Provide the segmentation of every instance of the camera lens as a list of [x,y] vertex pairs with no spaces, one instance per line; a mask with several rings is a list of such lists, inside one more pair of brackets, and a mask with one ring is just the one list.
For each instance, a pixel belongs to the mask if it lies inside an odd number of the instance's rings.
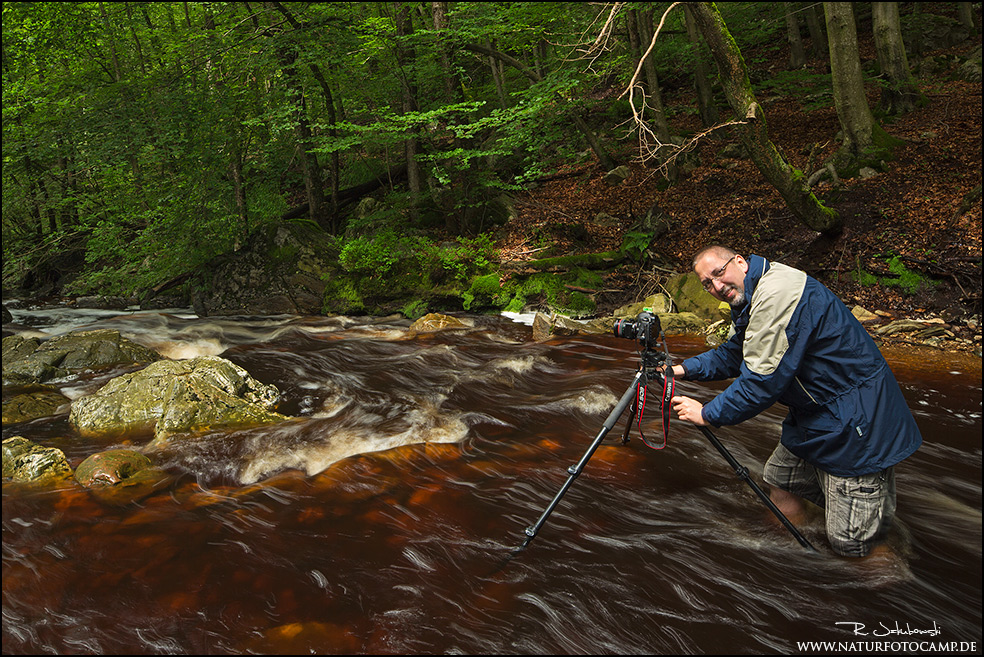
[[613,332],[615,336],[630,339],[635,339],[638,329],[636,322],[632,320],[620,319],[614,323]]

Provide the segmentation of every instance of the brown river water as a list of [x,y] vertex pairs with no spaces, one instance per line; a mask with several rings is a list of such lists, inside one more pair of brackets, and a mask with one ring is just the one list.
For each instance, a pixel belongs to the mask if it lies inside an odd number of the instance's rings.
[[[280,412],[299,418],[278,426],[205,435],[174,442],[154,459],[168,473],[150,495],[128,504],[70,484],[53,491],[3,486],[3,653],[174,653],[759,654],[763,653],[981,651],[981,361],[901,350],[887,355],[926,441],[898,470],[899,522],[891,541],[900,563],[872,569],[831,555],[820,518],[810,517],[798,527],[820,552],[813,555],[798,544],[698,431],[674,418],[665,450],[649,450],[637,436],[620,445],[624,417],[589,462],[538,535],[524,550],[514,552],[587,449],[640,363],[635,342],[611,336],[559,338],[536,344],[527,325],[508,317],[469,317],[475,328],[407,338],[406,321],[302,317],[202,319],[181,313],[15,312],[15,321],[53,334],[81,326],[110,327],[173,358],[220,353],[284,394]],[[756,480],[777,439],[783,408],[773,408],[753,420],[714,432]],[[90,454],[121,443],[93,444],[72,433],[66,414],[2,428],[4,438],[17,435],[64,450],[73,467]],[[104,374],[59,382],[70,399],[93,391],[110,378]],[[705,348],[696,338],[668,338],[671,355],[682,358]],[[707,401],[726,384],[681,383],[680,392]],[[660,416],[655,401],[642,418],[647,437],[660,437]]]

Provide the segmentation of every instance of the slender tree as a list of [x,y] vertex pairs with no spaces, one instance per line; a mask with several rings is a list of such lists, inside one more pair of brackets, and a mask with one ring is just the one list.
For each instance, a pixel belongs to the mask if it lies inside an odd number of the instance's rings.
[[709,63],[706,59],[705,50],[693,18],[693,13],[690,5],[684,5],[684,10],[687,33],[694,53],[693,63],[694,67],[694,82],[697,95],[699,113],[703,127],[710,127],[716,125],[720,119],[717,107],[714,101]]
[[752,159],[765,177],[777,190],[795,216],[808,227],[826,235],[837,235],[842,229],[842,220],[836,211],[824,206],[808,188],[805,176],[787,163],[769,137],[765,114],[754,96],[742,55],[714,3],[699,2],[691,4],[695,21],[715,59],[728,101],[735,114],[743,119],[739,134]]
[[873,31],[879,66],[883,80],[880,108],[887,114],[903,114],[926,102],[926,98],[919,90],[909,68],[899,20],[898,2],[872,2]]
[[787,31],[787,39],[790,45],[790,66],[794,69],[802,68],[806,63],[806,54],[803,46],[798,17],[798,9],[795,5],[799,3],[783,2]]
[[822,6],[817,3],[809,2],[804,3],[800,2],[801,10],[809,32],[811,41],[810,50],[812,59],[826,60],[828,55],[828,49],[827,38],[822,25],[823,21],[818,16],[818,6],[822,12]]
[[878,125],[872,115],[867,101],[859,55],[854,13],[850,2],[825,2],[824,7],[830,50],[830,59],[834,100],[843,135],[842,145],[835,159],[835,166],[842,177],[851,177],[863,166],[879,163],[888,154],[884,151],[895,143]]

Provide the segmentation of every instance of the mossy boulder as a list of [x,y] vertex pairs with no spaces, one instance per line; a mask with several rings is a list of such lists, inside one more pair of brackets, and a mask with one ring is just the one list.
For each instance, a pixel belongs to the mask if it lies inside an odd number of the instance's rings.
[[309,315],[321,313],[326,286],[325,279],[338,252],[333,238],[313,223],[295,222],[258,231],[244,247],[237,252],[221,256],[204,265],[199,271],[197,285],[193,292],[193,304],[197,313],[203,316],[249,314],[292,314]]
[[640,313],[646,310],[655,314],[659,315],[672,312],[673,308],[673,303],[671,299],[664,294],[660,293],[648,297],[642,301],[632,304],[628,304],[617,309],[611,314],[615,317],[620,317],[635,318]]
[[692,272],[671,277],[665,285],[679,313],[690,312],[705,320],[712,322],[717,321],[721,318],[719,310],[720,302],[707,292],[703,287],[698,276]]
[[71,477],[72,471],[64,453],[60,449],[40,445],[20,436],[15,436],[2,441],[2,479],[20,483],[26,483],[46,485],[59,483]]
[[679,313],[667,313],[658,315],[662,329],[666,335],[693,334],[701,333],[708,324],[703,318],[692,312],[681,312]]
[[118,366],[147,364],[162,359],[159,354],[124,337],[117,331],[108,329],[78,331],[55,337],[43,342],[35,338],[25,338],[19,335],[9,336],[3,340],[3,386],[27,385],[40,383],[86,370],[100,370]]
[[159,445],[172,435],[198,432],[218,427],[232,428],[281,422],[289,418],[273,411],[280,397],[275,386],[262,384],[233,362],[217,357],[202,357],[183,361],[159,361],[140,371],[115,378],[91,396],[84,397],[73,402],[69,421],[83,436],[102,437],[154,431],[154,444]]
[[23,422],[43,417],[48,417],[56,414],[70,403],[69,399],[57,391],[48,389],[42,389],[13,395],[2,401],[2,424],[5,425]]

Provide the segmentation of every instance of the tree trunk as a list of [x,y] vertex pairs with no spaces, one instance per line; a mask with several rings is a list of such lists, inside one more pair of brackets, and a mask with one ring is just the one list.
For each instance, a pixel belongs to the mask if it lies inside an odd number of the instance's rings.
[[[652,57],[647,57],[643,62],[643,70],[646,80],[642,117],[651,117],[654,125],[657,145],[649,150],[655,155],[656,160],[654,164],[657,168],[666,165],[665,174],[668,181],[675,182],[677,178],[676,166],[671,162],[667,163],[668,157],[663,154],[667,151],[675,152],[674,148],[663,148],[671,145],[671,137],[661,97],[657,74]],[[651,28],[651,14],[645,11],[629,10],[626,15],[630,46],[635,62],[640,59],[651,41],[651,29],[647,29],[647,21]]]
[[326,230],[330,230],[330,226],[326,220],[324,192],[321,170],[317,157],[312,151],[314,146],[312,132],[308,121],[306,101],[303,88],[296,70],[297,52],[280,49],[278,53],[285,79],[288,87],[296,98],[296,105],[293,111],[298,144],[297,149],[302,166],[306,195],[311,219]]
[[899,21],[898,2],[872,2],[873,32],[879,65],[885,84],[882,89],[880,104],[882,110],[892,115],[905,113],[914,109],[925,102],[925,98],[918,89],[909,68]]
[[454,103],[456,96],[454,82],[454,77],[452,73],[450,56],[444,38],[447,28],[447,1],[432,1],[431,6],[432,20],[439,39],[437,45],[442,73],[443,73],[445,102],[449,104]]
[[806,57],[802,42],[797,12],[797,8],[794,3],[788,2],[784,2],[785,16],[787,31],[787,39],[790,45],[790,65],[792,69],[798,69],[806,66]]
[[703,46],[698,33],[691,8],[684,4],[684,10],[687,33],[694,52],[694,72],[695,86],[697,93],[699,112],[703,127],[709,127],[716,125],[720,117],[714,99],[710,73]]
[[826,60],[828,55],[828,45],[826,33],[824,31],[822,23],[817,14],[817,5],[814,3],[800,3],[805,5],[802,9],[811,39],[811,56],[815,59]]
[[[319,66],[315,62],[310,62],[309,67],[313,76],[321,88],[325,103],[329,126],[328,131],[329,136],[333,138],[337,137],[337,123],[333,95],[327,82]],[[340,166],[338,151],[333,151],[330,155],[330,174],[331,183],[330,196],[331,200],[330,209],[330,231],[335,234],[340,230],[338,212],[338,197]],[[270,3],[279,10],[291,25],[294,30],[301,30],[304,26],[279,2]]]
[[[617,164],[607,152],[597,137],[575,109],[572,113],[572,119],[575,125],[579,129],[593,151],[598,158],[601,165],[606,171],[616,168]],[[495,58],[523,73],[527,78],[535,82],[541,81],[540,76],[534,71],[526,67],[523,63],[504,53],[475,44],[463,44],[463,48],[473,52]],[[566,99],[561,98],[562,102],[567,103]]]
[[[647,80],[648,96],[656,129],[656,134],[661,143],[669,145],[671,137],[655,65],[653,57],[647,57],[643,64],[643,71]],[[647,48],[652,38],[653,29],[652,12],[643,11],[638,13],[637,27],[641,45]],[[638,55],[640,57],[643,51],[639,50]]]
[[233,147],[230,156],[230,172],[233,183],[234,200],[241,224],[241,232],[244,237],[249,235],[249,222],[245,189],[245,183],[243,175],[243,159],[238,140],[233,138]]
[[830,57],[833,91],[836,109],[843,133],[842,151],[855,157],[873,147],[873,129],[874,121],[867,102],[860,63],[854,15],[850,2],[824,2],[824,7],[830,50]]
[[[508,105],[504,87],[503,77],[501,73],[501,69],[495,57],[489,55],[488,62],[501,109],[506,109]],[[496,51],[491,41],[486,40],[485,44],[488,51]]]
[[742,56],[717,9],[713,3],[693,3],[694,19],[715,59],[729,104],[738,117],[744,118],[746,122],[740,131],[742,141],[759,169],[770,183],[775,187],[797,219],[813,230],[832,236],[839,234],[842,229],[842,220],[836,212],[824,206],[810,190],[802,172],[795,171],[783,158],[769,138],[764,113],[754,97]]
[[972,35],[976,35],[979,30],[980,25],[973,10],[973,3],[969,2],[957,2],[958,14],[958,18],[961,24],[970,30]]
[[[415,57],[412,50],[399,43],[397,47],[397,62],[401,84],[401,105],[403,113],[408,113],[417,110],[416,95],[416,88],[410,76],[410,65]],[[414,222],[417,218],[417,208],[422,190],[420,167],[416,159],[419,148],[417,137],[411,136],[404,143],[404,155],[407,167],[407,179],[411,202],[411,215]],[[396,34],[398,38],[410,35],[413,31],[409,8],[406,3],[396,3]]]

